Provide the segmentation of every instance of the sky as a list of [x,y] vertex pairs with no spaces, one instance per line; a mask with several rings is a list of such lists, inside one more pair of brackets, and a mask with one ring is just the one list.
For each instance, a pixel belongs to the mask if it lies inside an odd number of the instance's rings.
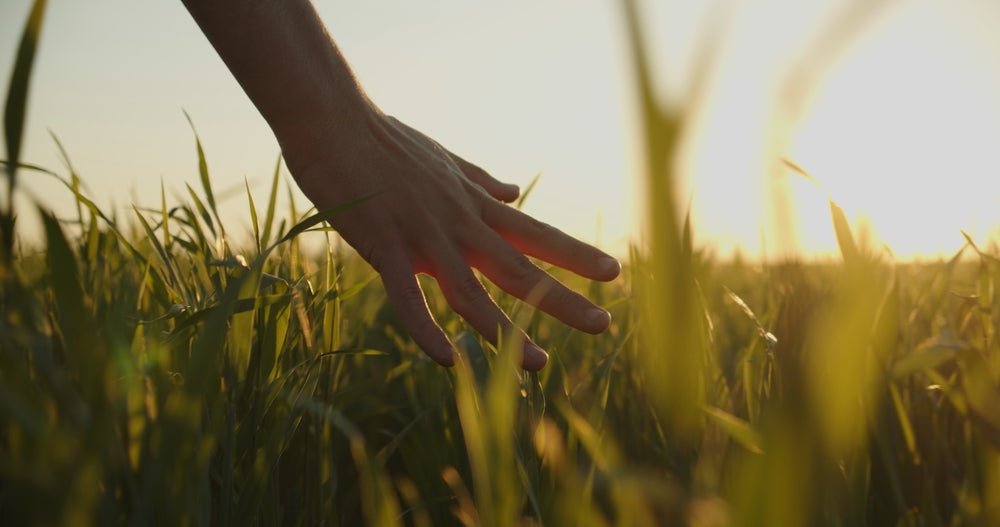
[[[985,242],[1000,223],[1000,56],[1000,3],[989,0],[898,0],[843,27],[835,25],[847,0],[755,0],[703,2],[666,0],[642,2],[659,92],[667,103],[684,108],[690,74],[708,28],[721,35],[708,89],[692,112],[680,166],[682,198],[691,208],[698,243],[721,254],[822,256],[836,251],[826,200],[833,197],[875,242],[903,259],[946,254],[962,246],[961,228]],[[642,165],[632,73],[619,5],[607,0],[428,1],[376,0],[357,2],[318,0],[317,9],[369,95],[382,108],[500,178],[523,185],[542,174],[526,211],[580,238],[619,254],[641,237]],[[192,116],[205,148],[216,191],[240,188],[247,179],[261,204],[279,149],[268,128],[178,0],[50,1],[32,83],[24,160],[61,169],[50,131],[60,138],[96,201],[127,215],[131,204],[158,205],[161,180],[171,195],[198,184],[194,143],[183,110]],[[9,72],[29,0],[4,0],[0,5],[0,72]],[[22,210],[28,210],[32,198],[68,215],[72,201],[67,191],[43,177],[23,174]],[[223,205],[227,223],[249,226],[244,196],[236,194]],[[819,186],[784,169],[779,159],[791,159],[813,174]],[[21,233],[28,241],[39,232],[23,221]],[[834,45],[820,45],[833,26]]]

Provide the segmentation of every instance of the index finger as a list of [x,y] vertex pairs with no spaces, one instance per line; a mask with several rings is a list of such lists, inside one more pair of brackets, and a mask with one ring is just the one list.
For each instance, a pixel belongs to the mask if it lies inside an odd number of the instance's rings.
[[485,204],[482,210],[482,219],[512,245],[523,253],[540,259],[590,279],[602,281],[611,281],[619,275],[622,266],[617,260],[604,252],[526,214],[514,208],[498,202]]

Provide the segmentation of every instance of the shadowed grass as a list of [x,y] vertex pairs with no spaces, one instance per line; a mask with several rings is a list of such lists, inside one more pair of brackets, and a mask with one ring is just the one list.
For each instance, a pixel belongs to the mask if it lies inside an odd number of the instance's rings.
[[[0,366],[0,506],[6,517],[25,523],[159,521],[204,523],[451,524],[503,525],[528,520],[545,524],[773,524],[862,525],[989,522],[995,515],[997,429],[996,257],[985,251],[975,259],[913,266],[866,259],[864,248],[857,264],[752,266],[714,261],[690,248],[700,345],[693,349],[704,378],[694,433],[678,440],[654,383],[670,377],[650,368],[647,312],[635,297],[636,274],[650,269],[639,257],[618,283],[589,287],[611,309],[616,324],[604,336],[585,336],[518,305],[515,314],[531,336],[554,352],[552,364],[537,375],[516,371],[511,360],[474,336],[436,294],[428,300],[437,317],[462,346],[462,363],[452,371],[439,368],[416,349],[388,308],[374,274],[356,256],[332,250],[292,257],[294,236],[330,236],[315,230],[330,213],[315,215],[284,231],[258,253],[255,233],[248,233],[249,253],[218,252],[196,204],[162,205],[155,224],[141,210],[128,225],[104,215],[77,189],[85,221],[78,235],[66,235],[55,217],[45,214],[47,249],[16,254],[14,280],[5,284]],[[497,293],[500,304],[514,306],[513,299]],[[579,288],[583,281],[560,276]]]

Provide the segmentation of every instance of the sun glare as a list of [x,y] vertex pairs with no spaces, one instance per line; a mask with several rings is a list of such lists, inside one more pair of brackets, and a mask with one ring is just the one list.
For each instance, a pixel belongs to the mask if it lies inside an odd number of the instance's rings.
[[[982,243],[997,233],[1000,217],[1000,96],[1000,38],[990,28],[1000,17],[1000,9],[968,2],[948,7],[928,2],[893,3],[860,31],[844,38],[829,64],[815,66],[813,83],[799,109],[789,111],[782,83],[796,52],[804,47],[801,36],[773,37],[775,19],[756,11],[740,20],[721,63],[713,91],[702,112],[686,164],[698,234],[722,255],[737,251],[766,258],[778,255],[818,258],[835,256],[838,250],[829,215],[828,198],[841,205],[856,228],[867,231],[874,249],[905,259],[949,256],[964,245],[963,230]],[[780,164],[782,158],[791,159],[817,180],[811,183]],[[782,57],[782,46],[792,50]]]
[[[970,12],[964,18],[944,9],[902,9],[863,40],[829,72],[814,98],[805,118],[794,132],[791,155],[819,180],[831,197],[844,207],[849,216],[869,225],[877,242],[886,244],[897,257],[906,259],[949,255],[963,245],[962,229],[981,240],[987,238],[998,223],[1000,206],[1000,155],[996,152],[1000,134],[1000,108],[996,94],[1000,84],[996,68],[986,68],[996,62],[996,52],[982,44],[988,36],[980,34]],[[831,240],[817,229],[829,229],[829,222],[816,221],[813,216],[826,214],[823,193],[811,185],[793,184],[792,191],[799,216],[805,220],[800,231],[804,249],[823,250],[810,240]]]

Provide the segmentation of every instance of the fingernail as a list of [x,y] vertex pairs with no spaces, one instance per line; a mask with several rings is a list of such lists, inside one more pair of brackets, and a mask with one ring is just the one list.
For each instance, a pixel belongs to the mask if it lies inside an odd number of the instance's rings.
[[526,370],[533,371],[539,370],[547,364],[549,355],[542,349],[533,343],[531,342],[525,342],[523,348],[523,355],[522,362],[523,366]]
[[439,352],[436,361],[443,366],[450,367],[454,365],[455,357],[454,349],[450,346],[443,348]]
[[599,261],[598,265],[602,274],[610,276],[613,275],[617,276],[621,269],[621,264],[615,258],[608,256],[603,256]]
[[610,325],[611,319],[610,313],[597,307],[588,309],[586,315],[588,322],[596,328],[600,327],[600,331],[602,331]]

